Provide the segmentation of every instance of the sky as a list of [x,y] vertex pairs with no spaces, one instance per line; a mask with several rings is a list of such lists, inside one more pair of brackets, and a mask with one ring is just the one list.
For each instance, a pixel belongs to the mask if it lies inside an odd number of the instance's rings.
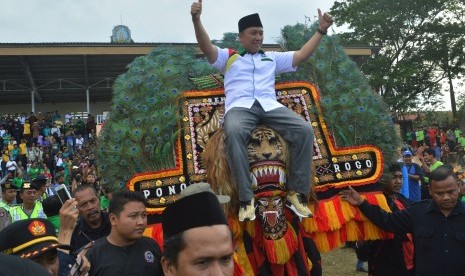
[[[192,43],[196,42],[190,15],[190,7],[193,0],[0,0],[0,43],[30,43],[53,42],[110,42],[113,27],[122,24],[130,27],[132,38],[136,42],[181,42]],[[264,25],[265,37],[264,43],[277,43],[280,36],[280,31],[284,26],[299,23],[306,23],[306,19],[316,20],[318,7],[324,12],[329,10],[336,1],[330,0],[203,0],[202,22],[211,39],[221,39],[224,32],[237,32],[237,22],[242,16],[258,12]],[[329,32],[345,31],[345,27],[338,27],[336,22],[334,26]],[[444,98],[446,110],[450,110],[450,100],[447,93]]]
[[[190,13],[191,0],[0,0],[0,43],[55,42],[109,42],[113,27],[122,24],[130,27],[132,38],[136,42],[195,42],[195,36],[193,30]],[[327,12],[335,2],[331,0],[322,0],[318,1],[302,0],[203,0],[202,23],[212,39],[221,39],[224,32],[237,32],[237,22],[242,16],[257,12],[259,13],[265,30],[265,43],[276,43],[282,27],[299,23],[305,23],[305,16],[315,19],[317,15],[317,8]]]

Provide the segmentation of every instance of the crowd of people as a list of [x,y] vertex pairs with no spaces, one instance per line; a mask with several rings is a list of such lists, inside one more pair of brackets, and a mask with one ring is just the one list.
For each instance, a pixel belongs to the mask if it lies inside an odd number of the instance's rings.
[[[236,264],[232,233],[221,204],[230,200],[214,194],[208,183],[192,183],[180,193],[180,198],[166,207],[162,216],[163,241],[158,241],[143,236],[147,226],[146,198],[138,191],[104,191],[98,184],[98,174],[92,149],[95,142],[95,122],[91,114],[86,122],[66,116],[64,123],[57,112],[6,115],[1,121],[0,129],[2,157],[1,164],[0,247],[0,264],[12,275],[159,275],[244,275],[243,269]],[[393,234],[393,239],[368,243],[369,275],[461,275],[465,269],[465,205],[458,199],[464,195],[463,184],[453,169],[439,161],[444,155],[435,150],[439,145],[456,146],[447,140],[442,140],[442,132],[425,135],[410,131],[402,153],[402,161],[391,164],[379,183],[391,210],[389,214],[377,206],[371,205],[351,187],[339,193],[343,201],[358,207],[365,216],[377,226]],[[333,21],[331,16],[318,10],[319,27],[311,39],[298,51],[276,55],[262,52],[263,28],[258,14],[249,15],[239,21],[239,39],[245,50],[230,63],[229,49],[220,49],[212,45],[200,20],[202,0],[191,5],[191,15],[199,46],[213,66],[221,71],[230,69],[236,76],[225,76],[227,114],[225,124],[227,139],[238,145],[228,144],[236,178],[243,181],[238,186],[241,202],[238,215],[240,221],[254,220],[256,212],[253,195],[248,181],[247,144],[242,141],[260,121],[275,122],[283,133],[304,133],[298,139],[289,134],[284,138],[294,146],[292,180],[287,198],[289,208],[299,217],[313,217],[306,203],[310,188],[311,147],[313,136],[311,126],[298,120],[280,119],[282,112],[292,112],[276,104],[274,85],[274,73],[293,71],[298,64],[309,58]],[[234,77],[244,81],[246,103],[227,91],[235,90]],[[250,75],[251,68],[255,71],[256,62],[262,86],[254,86],[255,75]],[[58,192],[64,189],[72,192],[68,199]],[[237,129],[243,131],[239,136],[234,133]],[[3,254],[21,257],[11,259]],[[416,155],[420,164],[412,162]],[[234,156],[234,149],[243,153]],[[453,142],[461,144],[456,135]],[[269,87],[273,88],[267,97]]]
[[[427,139],[418,141],[407,136],[408,143],[403,143],[400,158],[394,163],[388,165],[388,171],[381,179],[379,188],[383,191],[391,211],[402,211],[410,206],[415,206],[437,200],[431,189],[436,170],[440,169],[441,173],[440,180],[450,176],[456,185],[451,187],[454,191],[449,191],[449,195],[440,195],[455,208],[463,208],[462,204],[465,203],[465,184],[462,180],[465,176],[464,171],[458,159],[450,158],[449,151],[443,151],[444,148],[448,149],[449,145],[459,152],[464,150],[460,143],[462,135],[458,128],[453,133],[450,129],[446,132],[440,131],[434,140]],[[357,256],[356,270],[366,272],[372,275],[417,275],[413,263],[413,253],[414,243],[410,232],[404,229],[400,232],[396,228],[393,241],[359,241],[355,243],[348,243],[348,247],[355,248]],[[352,195],[357,195],[358,204],[362,201],[356,192],[351,190],[348,194],[344,192],[345,196],[350,199]],[[452,132],[449,139],[439,139],[441,133],[445,134]],[[384,229],[392,229],[386,224],[380,226],[378,221],[373,222]],[[363,265],[368,260],[368,269]],[[441,151],[437,146],[440,142]],[[434,274],[418,274],[422,275],[436,275]]]
[[89,183],[97,185],[98,177],[93,149],[96,139],[96,123],[94,117],[89,113],[85,123],[80,117],[74,118],[69,112],[64,116],[66,120],[62,120],[60,113],[56,112],[9,114],[0,118],[0,149],[2,156],[0,163],[0,179],[13,178],[13,184],[19,189],[24,181],[31,181],[39,175],[43,175],[47,178],[48,193],[53,193],[54,184],[76,185],[80,183]]
[[392,212],[388,213],[382,210],[379,206],[371,205],[352,188],[341,192],[341,198],[353,205],[358,206],[364,215],[372,222],[379,227],[394,234],[394,239],[369,242],[364,246],[366,251],[365,255],[368,260],[369,275],[461,275],[464,267],[463,258],[465,252],[463,235],[465,228],[465,204],[459,199],[464,197],[464,184],[450,166],[442,165],[431,171],[428,175],[430,181],[428,188],[431,199],[413,203],[400,193],[402,184],[402,169],[399,163],[390,164],[386,179],[382,181],[384,194]]
[[[463,179],[464,175],[463,165],[464,161],[465,138],[460,129],[442,129],[434,127],[416,129],[405,132],[405,139],[402,144],[400,156],[396,163],[389,164],[388,173],[381,179],[380,184],[389,206],[392,211],[401,211],[413,205],[431,200],[435,201],[431,189],[431,177],[436,169],[441,168],[442,174],[453,174],[456,184],[456,197],[446,199],[461,208],[457,201],[465,202],[465,192]],[[410,232],[406,231],[394,236],[392,242],[382,241],[360,241],[353,243],[348,243],[347,247],[355,248],[357,255],[356,270],[366,272],[372,275],[391,275],[395,274],[406,275],[416,275],[413,263],[413,241]],[[368,269],[363,265],[368,260]],[[391,226],[383,225],[386,229]],[[349,195],[345,194],[350,199],[351,191]],[[352,194],[357,194],[354,190]]]
[[432,148],[435,150],[437,159],[445,163],[453,163],[457,162],[459,165],[464,166],[465,162],[464,156],[465,152],[465,136],[460,129],[461,128],[455,127],[453,131],[452,128],[443,128],[430,126],[432,127],[422,128],[410,129],[405,133],[402,146],[403,150],[410,150],[415,153],[418,151],[419,155],[421,155],[422,150],[426,148]]
[[[162,223],[164,236],[163,253],[158,242],[142,236],[147,225],[146,200],[139,192],[122,191],[109,196],[109,208],[102,208],[100,195],[93,185],[85,184],[78,185],[73,191],[73,198],[61,203],[56,195],[47,197],[42,202],[46,216],[41,217],[38,211],[7,225],[0,232],[0,252],[16,255],[39,263],[52,275],[124,275],[201,275],[207,270],[217,271],[229,275],[241,272],[241,268],[235,265],[232,238],[224,212],[220,205],[228,200],[214,194],[208,183],[196,183],[183,190],[178,201],[168,206],[163,214]],[[410,151],[404,151],[404,163],[396,162],[388,165],[388,169],[379,182],[391,212],[387,213],[376,206],[370,205],[352,188],[341,192],[341,198],[356,206],[376,225],[394,234],[392,239],[366,242],[358,250],[364,250],[370,275],[460,275],[464,264],[459,260],[465,253],[463,234],[465,229],[465,205],[460,200],[465,194],[465,187],[462,173],[455,171],[449,166],[435,163],[434,150],[429,148],[423,151],[423,162],[428,168],[416,185],[427,179],[427,189],[430,199],[417,202],[401,193],[404,184],[404,169],[412,158]],[[24,182],[20,190],[22,201],[22,210],[37,210],[33,206],[40,203],[40,190],[46,178],[37,177],[30,182]],[[2,184],[3,203],[11,207],[8,202],[14,201],[17,189],[10,180]],[[55,215],[49,214],[51,209],[55,210]]]
[[398,161],[402,164],[403,175],[404,175],[401,193],[405,196],[412,202],[417,202],[421,200],[430,198],[428,187],[429,182],[428,175],[438,167],[442,165],[448,165],[458,171],[462,171],[465,163],[464,155],[465,151],[465,138],[458,126],[454,131],[450,128],[446,130],[434,127],[424,128],[415,131],[411,130],[405,134],[406,140],[403,141],[401,152],[401,156]]
[[[43,202],[48,208],[57,210],[58,222],[49,215],[42,217],[34,212],[4,227],[0,232],[0,260],[4,258],[3,254],[16,255],[26,260],[19,265],[19,258],[5,266],[10,275],[204,275],[210,271],[215,275],[233,275],[233,270],[242,271],[234,266],[233,255],[232,235],[218,197],[213,192],[208,183],[196,183],[183,190],[179,200],[168,206],[163,215],[164,250],[163,255],[159,244],[154,240],[143,235],[147,225],[146,199],[141,193],[129,191],[118,192],[111,196],[107,210],[102,210],[98,194],[92,185],[84,184],[77,186],[71,199],[59,203],[56,195],[46,198]],[[24,183],[20,192],[30,197],[30,204],[39,204],[37,186],[32,183]],[[11,182],[2,183],[2,191],[8,192],[12,187]],[[187,213],[189,218],[180,223],[178,217],[185,217]],[[42,268],[35,266],[27,260],[40,264]]]

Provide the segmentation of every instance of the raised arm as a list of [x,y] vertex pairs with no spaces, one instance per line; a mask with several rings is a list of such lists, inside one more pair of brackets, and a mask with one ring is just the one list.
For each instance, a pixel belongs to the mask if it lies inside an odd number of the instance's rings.
[[202,10],[202,0],[198,0],[198,2],[192,3],[191,8],[191,14],[195,32],[197,41],[201,50],[205,55],[210,63],[214,63],[216,61],[218,54],[218,49],[211,43],[210,39],[201,22],[200,17]]
[[318,30],[304,46],[299,50],[294,53],[293,62],[293,67],[298,66],[302,62],[308,59],[315,50],[320,42],[322,37],[326,33],[328,29],[333,23],[333,19],[331,15],[327,13],[322,14],[321,10],[319,8],[318,11],[319,25]]
[[360,197],[360,195],[351,187],[348,188],[350,189],[341,191],[340,194],[342,199],[350,203],[351,205],[358,206],[361,212],[374,224],[380,228],[386,231],[403,234],[404,233],[411,233],[413,226],[412,218],[408,208],[400,211],[396,211],[391,213],[386,212],[378,206],[374,205],[370,205],[367,201]]
[[76,207],[77,203],[75,199],[71,198],[64,202],[59,212],[60,220],[60,227],[58,236],[58,240],[60,243],[69,245],[71,241],[72,234],[76,226],[78,215],[78,211]]

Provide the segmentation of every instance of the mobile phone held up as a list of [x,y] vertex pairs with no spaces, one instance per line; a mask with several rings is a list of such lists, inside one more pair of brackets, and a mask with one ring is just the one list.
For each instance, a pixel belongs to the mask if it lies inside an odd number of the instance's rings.
[[56,192],[56,193],[62,204],[67,201],[67,200],[71,198],[71,196],[67,188],[64,184],[61,184],[57,187]]

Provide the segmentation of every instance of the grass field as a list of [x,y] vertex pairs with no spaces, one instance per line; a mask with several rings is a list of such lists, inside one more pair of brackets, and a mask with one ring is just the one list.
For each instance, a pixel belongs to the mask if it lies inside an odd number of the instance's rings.
[[[355,269],[357,259],[354,250],[349,248],[342,249],[336,249],[328,253],[321,253],[322,260],[323,276],[343,276],[347,275],[350,276],[355,275],[360,276],[367,275],[367,273],[359,272]],[[367,264],[364,265],[367,267]]]

